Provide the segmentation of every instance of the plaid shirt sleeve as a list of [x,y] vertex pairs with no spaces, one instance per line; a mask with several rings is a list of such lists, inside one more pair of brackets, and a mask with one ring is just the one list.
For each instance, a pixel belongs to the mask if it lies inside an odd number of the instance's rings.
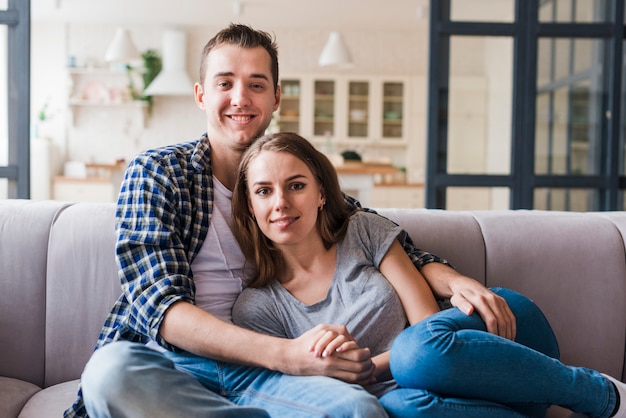
[[[405,251],[412,261],[415,266],[420,270],[426,265],[432,262],[436,262],[451,266],[448,261],[440,257],[417,248],[406,231],[405,232],[405,239],[403,245]],[[350,208],[363,210],[367,212],[375,213],[377,212],[369,208],[362,208],[360,202],[348,195],[344,194],[344,197],[347,203]]]
[[[116,213],[116,231],[117,235],[116,252],[119,275],[123,291],[106,320],[98,341],[96,348],[119,339],[144,343],[153,338],[161,345],[171,350],[178,350],[160,338],[158,331],[165,311],[176,301],[184,300],[193,303],[195,292],[189,263],[191,250],[200,246],[199,238],[201,228],[192,216],[193,212],[189,187],[196,187],[193,193],[200,194],[199,200],[205,204],[208,199],[203,193],[211,193],[208,185],[190,180],[194,173],[185,155],[193,151],[195,142],[173,148],[141,154],[127,168],[120,192]],[[79,386],[77,401],[64,414],[65,418],[83,418],[87,415]],[[207,216],[210,209],[204,206],[200,211]]]
[[129,165],[120,193],[116,215],[116,229],[117,235],[116,252],[119,272],[123,293],[128,304],[125,314],[125,326],[141,336],[142,341],[153,339],[163,346],[171,350],[176,349],[161,338],[158,333],[165,311],[174,303],[182,300],[193,303],[195,294],[187,248],[184,244],[182,226],[191,224],[190,219],[188,196],[176,186],[176,179],[184,175],[175,163],[164,164],[147,156],[134,162]]

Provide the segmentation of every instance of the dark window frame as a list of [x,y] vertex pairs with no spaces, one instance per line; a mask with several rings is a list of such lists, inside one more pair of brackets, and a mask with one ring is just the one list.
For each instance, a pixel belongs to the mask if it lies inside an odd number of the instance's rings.
[[[626,29],[624,22],[624,0],[613,0],[611,14],[613,21],[604,23],[541,23],[538,19],[538,11],[541,0],[515,0],[515,20],[511,23],[497,23],[450,21],[451,0],[430,0],[430,34],[427,157],[425,201],[427,208],[446,208],[446,188],[451,187],[507,187],[510,191],[509,208],[514,209],[532,209],[534,205],[534,191],[538,188],[586,188],[598,191],[599,198],[595,205],[600,210],[624,210],[620,196],[626,190],[626,177],[620,171],[623,157],[620,130],[624,113],[620,99],[622,88],[623,52]],[[534,171],[535,155],[535,120],[537,88],[537,54],[539,39],[543,37],[598,38],[608,40],[610,57],[606,61],[610,66],[609,75],[606,81],[612,86],[607,95],[607,108],[612,116],[600,146],[603,169],[599,175],[536,175]],[[505,36],[513,38],[513,82],[511,160],[510,174],[499,175],[479,174],[447,174],[447,124],[449,68],[450,58],[450,37],[455,35],[484,36]]]
[[8,197],[28,199],[30,195],[30,68],[30,0],[9,0],[7,10],[0,10],[0,25],[8,25],[7,36],[7,73],[8,81],[7,85],[8,133],[8,166],[0,166],[0,178],[8,178]]

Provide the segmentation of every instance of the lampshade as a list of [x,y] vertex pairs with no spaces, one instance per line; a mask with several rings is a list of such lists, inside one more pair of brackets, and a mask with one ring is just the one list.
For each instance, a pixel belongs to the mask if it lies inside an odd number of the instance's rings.
[[117,28],[114,38],[110,45],[108,47],[105,54],[105,61],[113,63],[127,63],[141,58],[140,54],[132,39],[128,30],[123,28]]
[[177,30],[167,30],[164,34],[163,42],[162,61],[162,69],[154,80],[145,89],[144,94],[148,96],[161,95],[189,95],[193,94],[193,84],[190,80],[185,70],[186,50],[186,36],[184,32]]
[[339,32],[331,32],[327,42],[319,58],[319,66],[329,66],[333,65],[338,66],[345,66],[343,67],[351,66],[352,62],[351,56],[343,39]]

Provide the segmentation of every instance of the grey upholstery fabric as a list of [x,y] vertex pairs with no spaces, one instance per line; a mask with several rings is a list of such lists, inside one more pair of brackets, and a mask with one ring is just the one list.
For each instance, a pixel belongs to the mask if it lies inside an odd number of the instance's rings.
[[[93,349],[99,332],[108,311],[120,292],[114,257],[114,205],[98,203],[69,204],[49,201],[0,200],[0,368],[0,416],[14,418],[22,409],[22,418],[58,416],[74,399],[80,374]],[[447,258],[459,271],[489,286],[505,286],[522,292],[533,298],[545,312],[554,327],[565,362],[594,368],[624,379],[626,328],[626,261],[624,246],[626,231],[626,212],[584,214],[525,211],[458,212],[418,209],[380,209],[380,213],[396,221],[409,232],[417,246]],[[555,407],[550,409],[549,418],[575,417],[569,411]]]
[[79,383],[79,380],[73,380],[48,387],[46,390],[39,391],[35,394],[21,411],[18,418],[43,418],[62,417],[64,411],[75,401]]
[[84,203],[66,208],[57,218],[50,236],[50,245],[47,271],[48,275],[46,293],[46,348],[45,387],[78,377],[92,352],[105,318],[121,291],[115,260],[114,206]]
[[[567,364],[586,366],[616,376],[622,376],[624,345],[626,338],[626,266],[624,254],[624,244],[613,223],[602,217],[587,216],[579,213],[544,213],[520,211],[499,213],[483,212],[476,215],[484,235],[487,251],[487,285],[512,288],[532,298],[542,309],[553,327],[561,348],[561,359]],[[608,327],[601,324],[623,324],[618,328]]]
[[5,377],[0,376],[0,417],[16,417],[32,396],[41,391],[41,388],[31,383],[22,380]]
[[47,262],[48,238],[55,215],[65,204],[50,201],[42,202],[0,200],[0,282],[2,290],[0,294],[0,376],[18,378],[40,386],[44,384],[45,313],[46,302],[45,297]]

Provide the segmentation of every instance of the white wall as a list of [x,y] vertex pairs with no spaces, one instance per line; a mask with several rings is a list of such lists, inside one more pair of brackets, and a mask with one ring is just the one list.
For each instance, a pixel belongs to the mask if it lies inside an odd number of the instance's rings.
[[[109,114],[88,109],[78,110],[72,121],[67,105],[69,82],[66,67],[68,55],[75,56],[78,65],[104,66],[102,58],[117,26],[108,24],[53,23],[33,22],[32,35],[32,110],[33,118],[47,99],[54,117],[39,130],[59,148],[63,160],[80,160],[107,163],[119,158],[129,159],[138,152],[147,148],[194,139],[202,133],[205,125],[203,113],[196,107],[192,96],[171,98],[156,97],[152,115],[143,126],[133,112],[118,114],[120,109],[112,109]],[[344,37],[351,50],[355,66],[349,72],[353,74],[426,75],[427,35],[418,31],[373,31],[361,30],[343,32]],[[334,71],[317,66],[317,60],[327,36],[327,31],[313,30],[278,29],[273,31],[277,37],[281,73],[322,73]],[[201,49],[220,27],[185,27],[187,35],[187,71],[192,80],[196,81]],[[127,26],[140,51],[148,49],[161,49],[162,34],[166,27],[145,25]],[[422,91],[425,102],[426,91]]]

